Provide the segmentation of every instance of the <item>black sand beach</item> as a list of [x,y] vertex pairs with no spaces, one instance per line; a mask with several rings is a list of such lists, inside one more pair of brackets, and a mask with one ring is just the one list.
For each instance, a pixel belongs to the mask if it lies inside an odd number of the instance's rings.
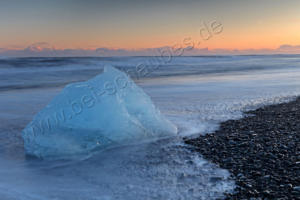
[[230,171],[233,176],[232,178],[236,181],[237,187],[234,194],[227,194],[227,199],[300,199],[300,97],[292,102],[264,107],[253,111],[247,112],[245,118],[238,120],[232,120],[222,123],[220,129],[214,133],[201,136],[195,139],[186,139],[186,143],[195,147],[195,150],[202,154],[207,159]]

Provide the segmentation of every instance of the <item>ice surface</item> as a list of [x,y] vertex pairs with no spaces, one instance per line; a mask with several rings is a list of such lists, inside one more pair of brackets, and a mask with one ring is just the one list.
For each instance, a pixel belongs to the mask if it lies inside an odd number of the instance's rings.
[[103,73],[88,81],[67,85],[60,94],[55,97],[45,108],[36,115],[31,123],[29,123],[22,133],[25,149],[27,154],[34,155],[38,157],[61,157],[85,153],[101,148],[126,144],[148,139],[173,135],[177,134],[177,128],[162,115],[152,102],[149,96],[140,88],[124,73],[112,67],[105,67]]

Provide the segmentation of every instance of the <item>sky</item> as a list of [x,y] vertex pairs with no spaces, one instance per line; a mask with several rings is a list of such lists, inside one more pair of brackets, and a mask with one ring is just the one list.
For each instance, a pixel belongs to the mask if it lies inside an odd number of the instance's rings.
[[[156,48],[184,43],[186,37],[193,41],[195,47],[200,49],[237,51],[255,50],[260,51],[284,49],[286,51],[300,52],[300,0],[184,0],[151,0],[59,0],[0,0],[0,52],[23,50],[31,48],[33,52],[44,48],[62,50],[70,49],[75,50],[90,50],[99,48],[128,50],[136,52],[141,49]],[[211,23],[220,24],[218,34],[213,34]],[[209,32],[213,35],[208,37]]]

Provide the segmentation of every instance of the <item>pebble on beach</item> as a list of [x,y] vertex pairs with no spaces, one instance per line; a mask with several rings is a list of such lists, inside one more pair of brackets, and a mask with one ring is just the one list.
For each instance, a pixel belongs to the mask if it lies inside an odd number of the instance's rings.
[[214,133],[204,135],[194,139],[185,139],[185,142],[192,145],[205,158],[217,164],[222,168],[228,169],[231,173],[233,178],[236,182],[237,187],[233,194],[226,194],[228,199],[300,199],[300,98],[292,102],[264,107],[253,111],[247,112],[245,118],[238,120],[232,120],[222,123],[220,129]]

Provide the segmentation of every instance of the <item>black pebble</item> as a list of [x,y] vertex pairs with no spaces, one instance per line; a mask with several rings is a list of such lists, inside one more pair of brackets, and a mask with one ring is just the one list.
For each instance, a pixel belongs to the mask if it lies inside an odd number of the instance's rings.
[[[300,98],[292,102],[269,106],[245,113],[247,117],[240,120],[232,120],[222,123],[219,130],[214,133],[201,136],[195,139],[185,139],[185,142],[192,145],[205,158],[219,165],[220,167],[228,169],[233,175],[237,185],[235,192],[232,194],[226,194],[226,199],[300,199],[300,108]],[[217,177],[211,181],[218,181]]]

